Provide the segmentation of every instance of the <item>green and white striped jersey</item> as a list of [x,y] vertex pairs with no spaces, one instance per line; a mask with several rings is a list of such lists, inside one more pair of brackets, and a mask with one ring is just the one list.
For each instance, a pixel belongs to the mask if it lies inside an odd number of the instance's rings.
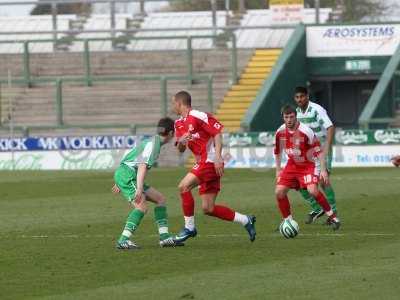
[[152,167],[159,157],[161,145],[161,139],[159,135],[156,135],[152,137],[144,140],[132,150],[122,159],[121,163],[131,168],[136,170],[139,164],[144,163],[146,164],[148,169]]
[[301,108],[297,106],[296,112],[297,110],[297,119],[302,123],[306,125],[311,128],[319,139],[322,145],[326,141],[327,129],[328,128],[334,125],[327,114],[326,110],[321,106],[313,102],[309,101],[307,109],[303,112]]

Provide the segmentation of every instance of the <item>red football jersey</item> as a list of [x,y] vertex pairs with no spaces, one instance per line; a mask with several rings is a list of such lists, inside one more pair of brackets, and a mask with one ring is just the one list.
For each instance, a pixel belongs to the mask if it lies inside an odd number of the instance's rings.
[[185,134],[189,132],[191,135],[191,140],[189,140],[187,145],[194,155],[196,159],[197,163],[204,163],[209,162],[213,163],[215,160],[215,150],[213,137],[222,131],[223,125],[216,120],[211,114],[202,112],[197,110],[191,110],[186,117],[182,117],[175,121],[175,136],[177,140]]
[[275,143],[274,152],[276,156],[284,150],[288,157],[288,165],[296,165],[296,167],[311,167],[319,164],[317,156],[320,154],[321,150],[319,141],[312,129],[305,125],[299,122],[293,131],[288,130],[284,123],[277,131],[275,137]]

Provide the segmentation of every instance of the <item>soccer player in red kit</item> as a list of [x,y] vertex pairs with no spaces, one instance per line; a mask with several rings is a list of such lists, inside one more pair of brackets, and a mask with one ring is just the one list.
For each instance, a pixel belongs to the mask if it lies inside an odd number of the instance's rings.
[[[301,123],[297,119],[295,109],[289,105],[282,107],[282,112],[284,123],[276,132],[274,153],[276,161],[276,175],[277,179],[275,192],[278,205],[283,218],[292,218],[291,214],[290,205],[287,195],[290,189],[306,188],[311,195],[316,199],[330,220],[330,224],[334,230],[340,229],[340,221],[332,210],[325,196],[318,188],[318,184],[321,179],[327,185],[329,179],[327,171],[323,152],[320,147],[320,143],[312,129]],[[281,170],[281,154],[284,149],[288,159],[286,166]]]
[[202,209],[205,214],[227,221],[233,221],[242,224],[247,231],[252,242],[255,240],[256,233],[254,224],[256,220],[255,216],[240,214],[225,206],[215,204],[216,198],[220,190],[220,179],[223,174],[224,166],[222,156],[222,133],[223,125],[216,120],[211,114],[192,109],[191,104],[191,97],[189,93],[185,91],[180,91],[173,98],[173,105],[175,112],[181,117],[175,123],[176,146],[180,152],[184,152],[188,146],[196,158],[196,163],[190,172],[183,178],[179,184],[179,190],[182,202],[182,206],[184,214],[185,225],[181,232],[175,237],[175,240],[182,242],[191,237],[195,237],[197,233],[194,220],[194,201],[191,190],[199,185],[199,192],[202,202]]

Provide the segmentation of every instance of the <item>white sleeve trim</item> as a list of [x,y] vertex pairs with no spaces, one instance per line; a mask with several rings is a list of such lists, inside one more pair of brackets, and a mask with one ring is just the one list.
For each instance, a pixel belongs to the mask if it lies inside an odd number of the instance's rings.
[[196,110],[192,110],[188,113],[191,115],[198,119],[199,119],[208,124],[208,117],[206,113]]
[[142,153],[143,159],[146,162],[148,162],[150,158],[154,148],[154,143],[153,141],[148,143],[147,143]]

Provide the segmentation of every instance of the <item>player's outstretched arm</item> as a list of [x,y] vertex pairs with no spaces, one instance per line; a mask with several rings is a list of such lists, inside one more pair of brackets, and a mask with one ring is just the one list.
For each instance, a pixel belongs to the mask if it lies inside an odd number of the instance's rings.
[[186,152],[185,151],[186,149],[186,145],[179,142],[176,144],[176,146],[177,148],[180,153]]
[[279,153],[274,155],[275,157],[276,173],[276,179],[278,178],[280,173],[282,169],[281,168],[281,153]]
[[326,156],[328,155],[333,143],[335,131],[335,127],[333,125],[327,128],[327,130],[326,141],[324,147],[324,151]]
[[276,170],[276,180],[278,180],[279,175],[281,171],[281,156],[284,145],[280,138],[280,135],[278,130],[275,135],[274,154]]
[[222,135],[223,134],[219,133],[214,136],[215,151],[216,155],[215,160],[215,168],[217,175],[221,177],[223,175],[224,171],[224,167],[222,155]]
[[318,154],[318,158],[320,162],[321,170],[320,178],[326,186],[327,185],[329,184],[329,175],[326,168],[326,164],[325,155],[324,151],[322,151]]
[[179,152],[182,153],[186,150],[187,146],[187,142],[192,138],[191,133],[187,132],[189,133],[186,133],[180,137],[178,139],[176,142],[176,146]]

